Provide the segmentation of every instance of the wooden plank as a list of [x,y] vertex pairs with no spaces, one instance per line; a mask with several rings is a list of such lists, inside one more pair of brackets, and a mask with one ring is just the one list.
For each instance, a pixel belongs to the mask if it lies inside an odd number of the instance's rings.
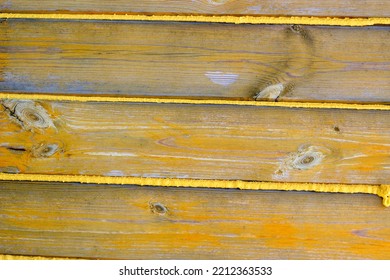
[[379,16],[388,17],[390,9],[389,1],[377,0],[349,0],[339,1],[335,0],[321,1],[297,0],[185,0],[145,0],[141,1],[133,0],[117,0],[113,2],[109,2],[96,0],[65,0],[61,1],[49,0],[38,1],[20,0],[0,0],[0,9],[7,12],[18,11],[41,12],[69,12],[124,13],[166,13],[212,14],[263,15],[277,15],[320,16],[357,16],[366,17]]
[[353,110],[341,109],[307,109],[249,106],[141,103],[125,103],[3,100],[1,104],[0,121],[0,168],[5,173],[70,174],[172,178],[272,181],[374,184],[388,184],[390,180],[390,111]]
[[0,182],[0,253],[11,254],[96,258],[149,259],[390,259],[390,208],[384,208],[376,196],[359,194],[353,195],[317,193],[251,191],[122,186],[110,186],[21,182],[15,183]]
[[250,25],[138,22],[54,21],[47,20],[8,20],[1,23],[0,34],[1,49],[0,56],[0,91],[7,92],[81,94],[86,95],[101,94],[117,96],[149,96],[232,99],[252,100],[255,95],[258,100],[302,101],[390,102],[390,63],[390,46],[389,27],[344,28],[336,27],[314,27],[271,25]]

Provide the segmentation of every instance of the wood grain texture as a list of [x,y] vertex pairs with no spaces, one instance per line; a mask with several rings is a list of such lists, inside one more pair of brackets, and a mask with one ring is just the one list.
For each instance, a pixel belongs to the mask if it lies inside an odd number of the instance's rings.
[[227,14],[250,15],[277,15],[320,16],[360,16],[364,17],[381,16],[386,17],[390,16],[390,8],[389,1],[377,0],[347,0],[339,1],[335,0],[321,1],[297,0],[162,0],[145,0],[141,1],[133,0],[118,0],[109,2],[96,0],[65,0],[61,1],[49,0],[32,1],[26,0],[0,0],[0,10],[9,12],[13,11],[46,12],[66,11],[71,12],[124,13],[166,13],[209,14]]
[[388,103],[390,99],[390,44],[390,27],[375,27],[357,28],[250,25],[138,22],[122,22],[19,20],[7,20],[0,25],[0,91],[5,92],[82,94],[87,95],[101,94],[116,96],[148,96],[235,99],[251,100],[256,96],[257,100],[306,101],[381,102]]
[[353,195],[337,194],[196,189],[149,187],[82,185],[76,184],[14,183],[0,182],[0,253],[91,258],[152,259],[390,259],[390,209],[380,206],[380,199],[374,196],[361,194]]
[[390,111],[371,111],[331,109],[300,109],[246,106],[136,103],[117,103],[2,100],[0,118],[0,170],[8,173],[71,174],[172,178],[307,182],[374,184],[388,184],[390,180]]

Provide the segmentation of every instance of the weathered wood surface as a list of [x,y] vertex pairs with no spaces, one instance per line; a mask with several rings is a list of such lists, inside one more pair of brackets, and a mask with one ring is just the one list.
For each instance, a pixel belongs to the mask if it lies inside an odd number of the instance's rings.
[[180,96],[196,98],[218,98],[251,99],[256,95],[258,99],[286,101],[297,100],[364,102],[390,102],[390,27],[376,27],[358,28],[249,25],[137,22],[56,21],[43,20],[7,20],[0,24],[0,91],[32,93],[99,94],[126,96]]
[[14,173],[67,174],[176,178],[308,182],[379,184],[388,184],[390,180],[390,111],[349,110],[335,109],[298,109],[246,106],[138,103],[71,102],[3,100],[0,104],[0,171]]
[[390,6],[389,1],[377,0],[345,0],[341,1],[333,0],[324,1],[296,0],[141,0],[118,0],[114,1],[88,0],[64,0],[60,1],[54,0],[42,0],[38,1],[22,0],[0,0],[0,10],[9,12],[12,11],[47,12],[87,12],[110,13],[173,13],[206,14],[227,14],[250,15],[288,15],[311,16],[361,16],[366,17],[375,16],[390,17]]
[[146,259],[390,259],[390,209],[382,206],[378,197],[371,195],[363,195],[311,193],[166,188],[158,187],[108,186],[71,184],[19,183],[0,182],[0,253],[11,254],[97,258]]

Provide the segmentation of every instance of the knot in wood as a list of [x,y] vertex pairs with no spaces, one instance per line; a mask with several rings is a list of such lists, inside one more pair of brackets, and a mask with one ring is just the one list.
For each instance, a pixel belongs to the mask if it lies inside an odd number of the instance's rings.
[[300,170],[306,170],[311,168],[320,164],[325,156],[319,149],[318,147],[313,146],[309,146],[305,148],[301,148],[298,152],[290,154],[288,163],[290,167],[290,168]]
[[11,119],[27,130],[31,130],[35,128],[40,129],[45,129],[51,127],[55,127],[50,117],[46,111],[42,106],[35,102],[30,100],[3,100],[2,103]]
[[46,143],[42,142],[44,143],[41,143],[32,147],[31,152],[34,157],[39,158],[46,157],[50,157],[54,155],[59,149],[59,145],[54,143],[50,144]]
[[275,177],[280,178],[288,176],[288,170],[307,170],[312,168],[322,163],[323,159],[331,152],[324,147],[315,146],[309,145],[303,145],[299,147],[297,152],[290,153],[283,161],[275,172]]
[[44,109],[39,105],[35,104],[32,102],[19,102],[15,107],[15,113],[19,119],[23,124],[24,127],[29,128],[37,128],[44,129],[54,125],[53,124],[50,118]]
[[256,101],[258,100],[262,100],[277,101],[277,100],[283,92],[284,90],[284,85],[280,83],[276,84],[274,84],[266,87],[263,89],[253,97]]

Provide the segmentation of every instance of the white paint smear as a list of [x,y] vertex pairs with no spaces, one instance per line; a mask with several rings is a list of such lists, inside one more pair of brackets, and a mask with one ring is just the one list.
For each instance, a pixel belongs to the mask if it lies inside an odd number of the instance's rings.
[[205,73],[207,74],[204,75],[209,78],[213,83],[224,86],[228,86],[234,83],[237,79],[239,75],[238,74],[221,72],[222,71],[213,71]]
[[111,170],[110,172],[103,174],[106,176],[118,176],[120,177],[125,175],[123,171],[119,170]]

